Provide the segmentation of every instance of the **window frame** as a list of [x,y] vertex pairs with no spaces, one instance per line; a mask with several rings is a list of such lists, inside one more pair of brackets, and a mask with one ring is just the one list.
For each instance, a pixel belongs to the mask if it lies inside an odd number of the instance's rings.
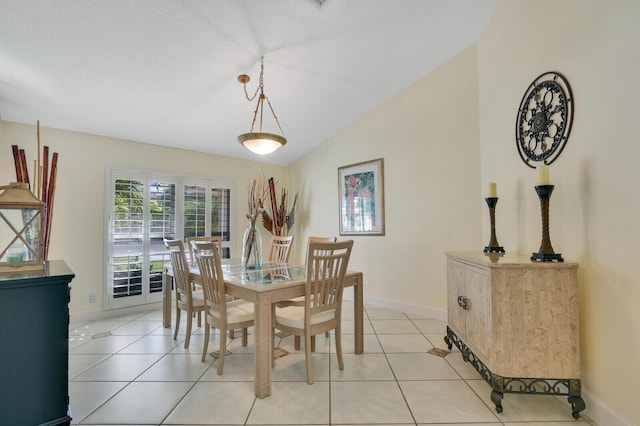
[[[150,210],[151,194],[151,182],[158,182],[175,184],[174,225],[176,239],[185,239],[185,187],[196,185],[205,187],[205,217],[206,231],[211,233],[212,190],[220,188],[228,190],[228,237],[223,243],[223,248],[227,249],[229,254],[233,252],[233,236],[235,231],[234,208],[234,188],[232,179],[225,178],[198,176],[151,170],[145,170],[114,168],[105,168],[105,244],[103,294],[103,309],[107,310],[125,307],[143,305],[162,301],[162,291],[151,292],[151,273],[150,268],[154,254],[158,254],[157,245],[152,244],[152,214]],[[140,180],[144,183],[143,198],[143,228],[141,241],[142,273],[142,294],[123,297],[114,297],[114,266],[112,262],[115,253],[114,244],[113,222],[115,218],[116,180]],[[168,254],[164,261],[166,264],[169,260]],[[156,245],[156,251],[152,250]]]

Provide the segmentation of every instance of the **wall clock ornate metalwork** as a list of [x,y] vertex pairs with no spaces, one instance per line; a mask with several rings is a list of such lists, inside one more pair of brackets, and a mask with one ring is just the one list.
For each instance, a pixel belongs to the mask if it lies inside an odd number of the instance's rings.
[[516,121],[516,143],[520,156],[527,166],[535,168],[534,162],[542,162],[548,165],[554,162],[562,152],[566,144],[571,130],[573,117],[573,98],[570,86],[565,78],[557,72],[546,72],[537,77],[528,88],[523,97],[518,110]]

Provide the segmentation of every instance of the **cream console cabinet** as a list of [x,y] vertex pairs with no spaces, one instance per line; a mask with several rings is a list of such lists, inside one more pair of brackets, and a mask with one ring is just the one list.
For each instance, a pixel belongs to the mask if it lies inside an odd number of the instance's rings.
[[448,297],[448,323],[445,341],[450,349],[456,344],[466,362],[470,362],[492,388],[491,398],[498,413],[502,412],[503,393],[566,395],[571,406],[573,417],[577,419],[586,406],[581,396],[577,263],[532,262],[528,256],[513,254],[486,254],[482,252],[447,252]]

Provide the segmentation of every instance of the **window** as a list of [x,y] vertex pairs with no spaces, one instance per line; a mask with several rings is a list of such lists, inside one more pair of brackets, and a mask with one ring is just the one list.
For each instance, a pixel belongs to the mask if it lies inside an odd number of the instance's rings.
[[184,239],[189,236],[221,236],[223,241],[223,257],[230,257],[231,247],[231,187],[230,182],[223,180],[113,170],[108,173],[109,198],[108,207],[108,252],[106,285],[107,309],[157,302],[162,298],[162,275],[164,265],[170,261],[164,243],[164,239]]
[[230,258],[230,189],[226,188],[197,185],[184,185],[184,229],[183,238],[189,237],[212,236],[220,236],[223,243],[223,258]]

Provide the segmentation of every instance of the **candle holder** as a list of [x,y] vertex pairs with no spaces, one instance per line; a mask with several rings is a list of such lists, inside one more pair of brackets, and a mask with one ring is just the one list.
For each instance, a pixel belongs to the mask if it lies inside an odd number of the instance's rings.
[[499,245],[496,235],[495,230],[495,207],[498,201],[498,197],[486,197],[485,200],[489,208],[490,221],[491,227],[491,235],[489,245],[484,248],[484,253],[504,253],[505,251],[503,247]]
[[532,254],[531,259],[533,261],[550,262],[565,262],[560,253],[555,253],[552,247],[549,235],[549,201],[555,185],[540,185],[535,187],[535,190],[540,200],[541,208],[542,230],[542,238],[539,252]]

